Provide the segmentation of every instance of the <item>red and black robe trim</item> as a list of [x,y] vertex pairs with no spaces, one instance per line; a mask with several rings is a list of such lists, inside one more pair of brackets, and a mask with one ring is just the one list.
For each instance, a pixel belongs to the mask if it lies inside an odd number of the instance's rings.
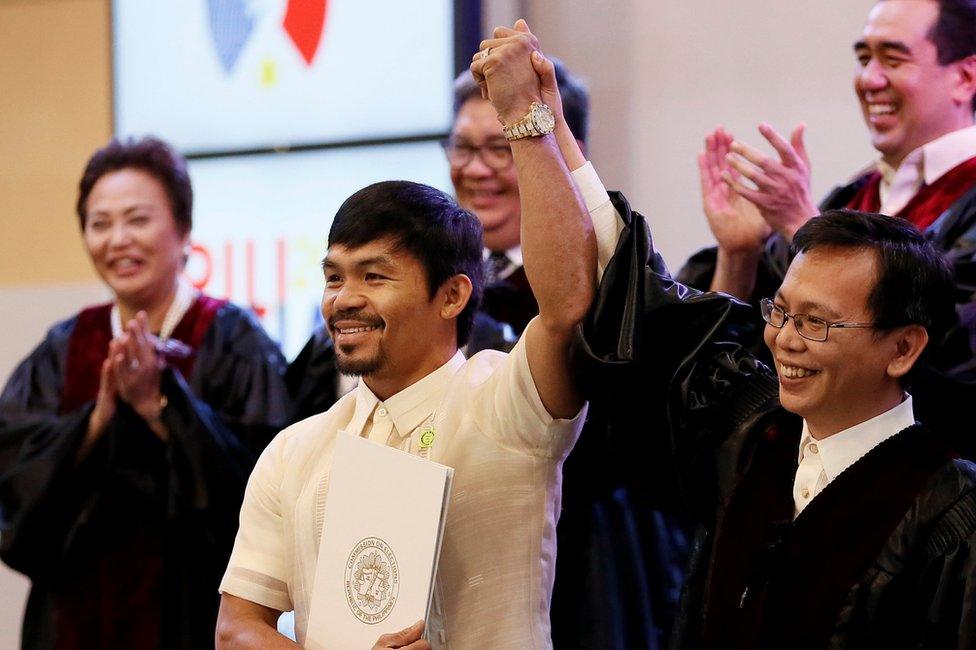
[[[64,383],[59,410],[61,414],[69,413],[96,399],[98,391],[101,366],[107,356],[109,343],[112,339],[111,316],[112,302],[85,309],[79,313],[68,343]],[[193,351],[188,357],[167,359],[168,364],[187,378],[191,375],[196,359],[196,353],[215,317],[226,302],[200,294],[184,315],[172,333],[172,337],[188,345]]]
[[[976,183],[976,156],[954,167],[930,185],[923,185],[912,199],[896,216],[904,218],[913,223],[918,229],[923,231],[933,223]],[[845,207],[868,212],[879,212],[881,207],[879,190],[881,177],[880,172],[873,172],[866,177],[862,186]]]

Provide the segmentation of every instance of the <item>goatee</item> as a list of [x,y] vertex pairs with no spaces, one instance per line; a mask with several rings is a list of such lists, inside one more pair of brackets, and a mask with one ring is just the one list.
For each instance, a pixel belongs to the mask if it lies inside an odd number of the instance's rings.
[[344,375],[359,377],[372,374],[378,371],[383,365],[385,361],[385,356],[381,350],[377,354],[370,358],[364,359],[353,359],[345,356],[341,350],[337,348],[336,361],[336,365],[339,372]]

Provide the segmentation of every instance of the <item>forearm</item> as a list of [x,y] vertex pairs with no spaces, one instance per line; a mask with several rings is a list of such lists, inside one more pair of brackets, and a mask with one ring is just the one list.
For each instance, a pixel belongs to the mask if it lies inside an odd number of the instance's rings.
[[80,464],[87,458],[98,441],[103,435],[108,423],[98,412],[97,407],[89,417],[85,434],[75,453],[74,464],[76,467]]
[[158,439],[164,442],[168,441],[170,437],[170,431],[163,419],[163,412],[167,403],[167,399],[161,396],[152,400],[149,404],[144,406],[140,409],[136,409],[137,414],[143,419],[147,426]]
[[281,612],[224,592],[221,599],[216,628],[215,644],[216,650],[282,650],[300,648],[301,646],[280,634],[277,630],[276,624]]
[[562,157],[570,171],[576,171],[588,162],[581,149],[579,142],[571,131],[563,118],[558,118],[554,130],[554,135]]
[[710,287],[711,291],[725,293],[744,301],[749,301],[755,287],[757,275],[757,268],[762,254],[761,250],[731,253],[724,250],[720,246],[718,250],[715,270]]
[[263,621],[239,621],[232,624],[224,623],[218,624],[215,647],[218,650],[284,650],[302,648],[297,643],[280,634],[275,627],[269,625]]
[[524,256],[526,273],[540,307],[540,319],[549,327],[571,329],[582,319],[588,309],[595,291],[596,246],[592,223],[554,136],[519,139],[512,143],[519,183],[522,208],[521,240]]

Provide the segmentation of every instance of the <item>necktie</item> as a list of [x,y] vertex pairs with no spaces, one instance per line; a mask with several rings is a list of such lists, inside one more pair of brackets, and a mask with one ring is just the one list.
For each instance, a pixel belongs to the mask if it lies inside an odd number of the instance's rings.
[[485,286],[494,284],[502,278],[502,274],[509,268],[510,261],[504,252],[491,252],[488,258],[485,262]]

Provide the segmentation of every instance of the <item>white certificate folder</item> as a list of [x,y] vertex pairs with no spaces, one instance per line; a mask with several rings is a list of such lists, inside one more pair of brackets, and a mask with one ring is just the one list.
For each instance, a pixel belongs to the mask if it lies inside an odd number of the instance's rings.
[[371,648],[380,635],[400,630],[429,615],[454,469],[362,438],[340,432],[336,444],[325,507],[324,522],[311,601],[305,647],[314,650]]

